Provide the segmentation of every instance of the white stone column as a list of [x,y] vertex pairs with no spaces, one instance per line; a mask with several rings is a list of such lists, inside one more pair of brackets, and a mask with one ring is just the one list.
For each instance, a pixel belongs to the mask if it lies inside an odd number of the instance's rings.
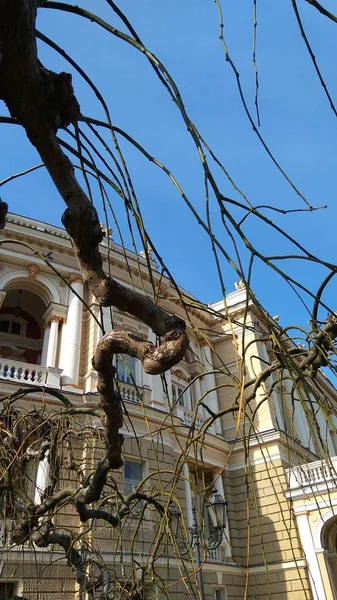
[[[192,408],[194,411],[196,405],[198,405],[198,413],[206,416],[204,411],[202,406],[199,405],[200,400],[202,397],[201,379],[199,376],[190,387],[191,395],[191,399],[193,396],[194,400],[194,404],[192,399],[192,402],[191,400]],[[193,378],[199,374],[196,373],[191,375]],[[210,416],[209,413],[207,416]]]
[[49,335],[47,351],[46,360],[46,367],[55,367],[56,365],[55,361],[56,359],[58,339],[59,318],[53,315],[50,319],[50,331]]
[[[150,376],[144,373],[144,385],[149,385],[151,388],[151,404],[154,406],[162,406],[166,404],[161,376],[159,375]],[[156,343],[156,335],[149,329],[148,340],[154,344]],[[169,391],[171,384],[170,373],[166,371],[165,375]]]
[[[213,370],[213,364],[211,352],[211,348],[207,345],[202,347],[202,361],[205,371],[201,380],[201,385],[202,395],[204,396],[203,401],[210,409],[215,414],[219,411],[219,407],[216,386],[216,382],[214,372],[209,372]],[[215,429],[216,433],[222,434],[220,419],[217,419],[214,424]],[[210,416],[207,410],[204,414],[208,417]]]
[[317,557],[307,514],[298,514],[296,519],[302,547],[306,557],[312,592],[314,600],[327,600]]
[[82,304],[81,300],[83,297],[83,281],[74,276],[69,279],[73,289],[76,294],[71,291],[67,316],[65,340],[65,343],[62,349],[62,355],[60,358],[60,365],[63,370],[61,381],[63,386],[69,385],[74,386],[78,386],[81,341],[82,319]]
[[49,478],[50,466],[48,458],[49,454],[49,449],[45,455],[42,461],[39,461],[36,477],[35,485],[34,504],[41,504],[41,500],[43,493],[47,487],[49,483]]
[[47,366],[47,355],[49,342],[50,332],[50,322],[46,322],[45,325],[43,340],[42,352],[41,357],[41,366]]
[[188,465],[185,461],[183,467],[184,485],[185,489],[186,507],[187,527],[190,528],[193,526],[192,505],[192,496],[190,482],[190,475]]

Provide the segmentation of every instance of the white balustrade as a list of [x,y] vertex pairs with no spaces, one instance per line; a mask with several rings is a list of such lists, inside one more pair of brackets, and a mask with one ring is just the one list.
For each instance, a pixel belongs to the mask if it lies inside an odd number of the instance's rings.
[[0,378],[14,382],[23,383],[27,383],[33,385],[45,385],[46,383],[48,368],[39,365],[13,361],[13,360],[0,359]]
[[133,386],[134,385],[119,382],[119,392],[121,396],[123,401],[133,402],[134,403],[139,403],[142,399],[142,392],[141,388]]
[[332,482],[336,485],[337,483],[337,459],[334,457],[329,465],[326,461],[318,461],[291,468],[287,472],[290,489],[306,486],[310,486]]
[[62,371],[61,369],[46,367],[39,365],[26,363],[18,361],[2,359],[0,357],[0,379],[16,383],[22,384],[37,385],[56,388],[60,388],[60,378]]
[[213,549],[208,549],[207,552],[207,559],[205,559],[209,562],[221,562],[221,554],[220,547]]
[[[185,425],[189,427],[193,427],[200,430],[208,419],[202,415],[196,414],[192,411],[182,406],[177,405],[175,409],[176,416],[182,419]],[[206,430],[210,433],[214,434],[216,433],[214,423]]]

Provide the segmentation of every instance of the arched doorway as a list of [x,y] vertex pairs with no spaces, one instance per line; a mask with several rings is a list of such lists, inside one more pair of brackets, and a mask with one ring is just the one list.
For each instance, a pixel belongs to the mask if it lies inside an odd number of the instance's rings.
[[331,589],[334,599],[337,600],[337,516],[333,516],[323,526],[321,534],[321,545],[324,551],[324,556],[328,574],[329,576]]
[[43,321],[42,316],[47,307],[41,297],[34,293],[25,289],[16,288],[8,291],[5,299],[0,311],[0,357],[31,364],[40,364],[41,358],[43,331]]

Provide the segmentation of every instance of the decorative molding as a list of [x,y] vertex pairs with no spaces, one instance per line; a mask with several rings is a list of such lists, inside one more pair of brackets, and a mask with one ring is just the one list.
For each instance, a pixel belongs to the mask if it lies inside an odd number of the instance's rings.
[[68,279],[70,285],[71,284],[78,282],[81,282],[82,284],[82,277],[78,274],[74,274],[74,273],[70,275]]
[[16,347],[17,346],[7,346],[5,345],[0,347],[0,357],[5,358],[10,358],[14,360],[18,360],[21,358],[25,351],[25,349],[21,349]]
[[50,322],[58,322],[58,323],[62,320],[63,322],[63,317],[62,317],[58,315],[52,314],[50,318]]
[[189,383],[190,379],[190,375],[187,374],[180,369],[173,369],[175,370],[171,370],[172,377],[173,376],[177,378],[177,379],[185,381],[187,383]]
[[31,265],[28,265],[27,269],[29,277],[34,278],[34,280],[40,271],[40,269],[38,265],[34,264],[29,264]]
[[50,326],[50,322],[58,320],[60,322],[65,322],[66,320],[68,310],[68,306],[61,304],[55,303],[50,303],[42,317],[45,321],[46,328]]
[[7,293],[8,292],[4,290],[0,290],[0,308],[1,308],[4,301],[6,297]]
[[200,370],[201,371],[195,370],[197,371],[192,372],[190,375],[189,381],[191,381],[196,378],[199,377],[199,378],[203,376],[204,373]]

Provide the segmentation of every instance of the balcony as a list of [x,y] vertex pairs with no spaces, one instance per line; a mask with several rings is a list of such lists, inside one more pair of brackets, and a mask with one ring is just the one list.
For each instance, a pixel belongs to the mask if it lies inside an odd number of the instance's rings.
[[337,457],[333,457],[330,461],[322,460],[293,467],[287,470],[288,487],[289,488],[285,495],[290,498],[294,498],[301,495],[308,495],[319,492],[323,493],[336,488],[337,490]]
[[123,401],[131,402],[136,403],[140,403],[143,399],[143,389],[138,386],[136,387],[132,384],[120,381],[118,383],[119,394],[120,393]]
[[207,559],[206,557],[207,562],[215,562],[217,563],[222,562],[221,551],[220,547],[218,547],[218,548],[210,550],[209,548],[207,551]]
[[[203,416],[199,414],[195,414],[195,412],[180,405],[175,406],[175,412],[176,416],[180,418],[186,426],[190,428],[193,427],[196,429],[201,429],[202,427],[209,418]],[[208,433],[215,435],[216,432],[214,422],[207,430]]]
[[26,384],[36,386],[42,386],[56,388],[60,388],[60,377],[63,370],[55,368],[42,366],[18,361],[3,359],[0,358],[0,379],[8,382],[20,384]]

